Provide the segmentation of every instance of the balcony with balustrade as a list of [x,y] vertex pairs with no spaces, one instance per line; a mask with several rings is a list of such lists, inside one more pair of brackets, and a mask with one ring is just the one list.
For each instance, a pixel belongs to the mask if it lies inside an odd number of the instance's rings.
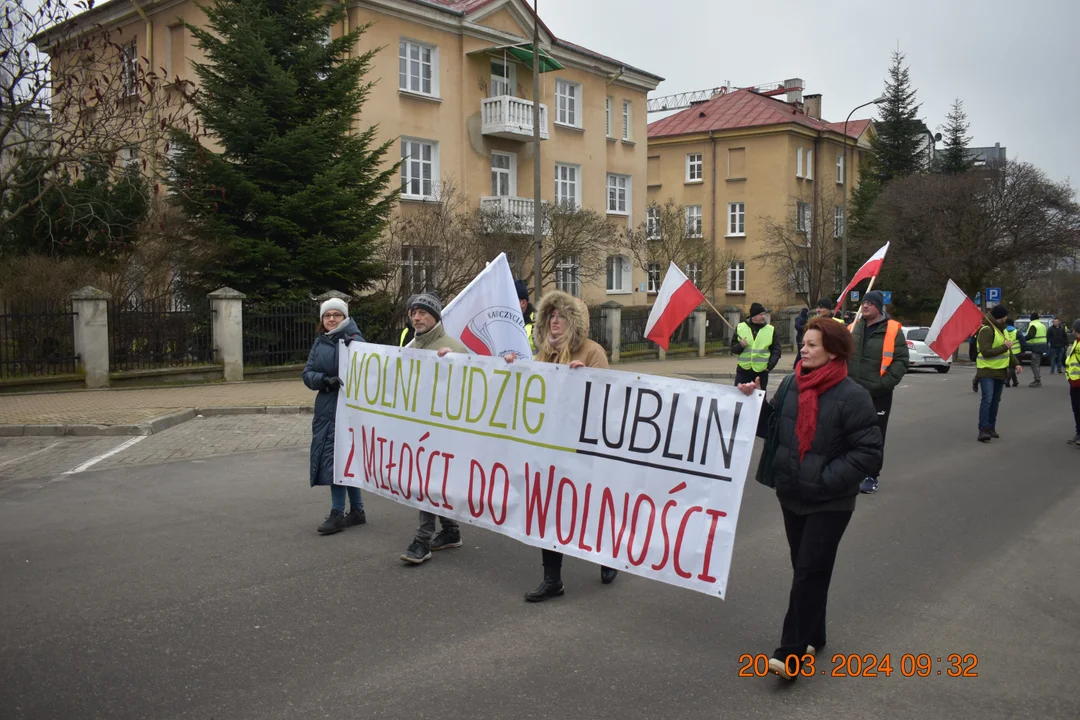
[[[481,115],[482,119],[482,134],[512,140],[525,141],[533,139],[534,103],[528,100],[507,95],[482,99]],[[540,138],[544,140],[549,138],[547,105],[540,104]]]
[[[532,234],[534,226],[534,201],[530,198],[500,196],[502,197],[480,197],[480,207],[484,217],[484,226],[489,233],[498,231],[516,234]],[[548,234],[547,218],[548,202],[542,201],[543,234]]]

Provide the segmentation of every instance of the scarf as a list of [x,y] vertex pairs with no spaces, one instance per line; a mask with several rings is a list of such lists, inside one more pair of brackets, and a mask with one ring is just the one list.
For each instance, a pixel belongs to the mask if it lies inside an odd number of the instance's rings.
[[798,439],[799,457],[800,463],[811,446],[816,433],[820,395],[838,384],[848,376],[847,364],[838,360],[833,360],[822,366],[805,373],[802,370],[802,360],[800,360],[795,370],[795,379],[798,391],[798,410],[796,426],[796,435]]

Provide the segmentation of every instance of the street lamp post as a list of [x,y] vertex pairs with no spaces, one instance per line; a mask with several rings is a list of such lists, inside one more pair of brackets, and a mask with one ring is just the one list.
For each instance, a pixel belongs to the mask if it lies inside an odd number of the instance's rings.
[[[848,267],[847,260],[849,219],[847,209],[850,184],[846,151],[848,140],[847,128],[851,117],[857,110],[870,105],[878,105],[888,100],[884,95],[873,100],[853,108],[845,120],[843,132],[843,140],[842,163],[843,175],[842,179],[844,184],[843,191],[843,232],[841,237],[842,251],[842,286],[846,287],[848,280]],[[845,300],[841,298],[841,303]]]
[[533,1],[534,18],[533,41],[533,146],[534,184],[533,193],[534,197],[533,218],[534,248],[534,298],[538,298],[543,294],[542,279],[542,264],[543,244],[541,190],[540,92],[539,75],[540,60],[539,25],[540,24],[537,7],[537,0]]

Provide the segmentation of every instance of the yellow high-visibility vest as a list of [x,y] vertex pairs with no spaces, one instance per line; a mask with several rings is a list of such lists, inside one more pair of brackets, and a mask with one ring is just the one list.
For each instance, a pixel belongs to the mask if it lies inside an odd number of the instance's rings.
[[767,371],[774,331],[773,325],[765,325],[754,338],[751,328],[745,321],[737,326],[737,334],[739,338],[745,345],[738,361],[738,367],[756,372]]
[[1067,379],[1071,382],[1080,380],[1080,341],[1075,341],[1066,359],[1065,367]]
[[[1004,353],[1000,355],[989,358],[984,358],[981,348],[977,358],[977,368],[985,368],[997,370],[1005,370],[1010,366],[1011,362],[1010,353]],[[996,327],[991,327],[994,331],[994,340],[992,348],[1002,347],[1005,341],[1005,337],[1001,330]],[[982,330],[981,327],[979,333],[981,334]]]

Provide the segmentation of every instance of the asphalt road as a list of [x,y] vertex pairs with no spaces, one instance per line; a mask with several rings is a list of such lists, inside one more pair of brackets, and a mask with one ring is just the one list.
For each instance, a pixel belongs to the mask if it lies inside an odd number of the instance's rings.
[[[327,490],[307,488],[307,451],[292,447],[36,477],[0,469],[0,580],[0,714],[1,718],[544,718],[1080,718],[1075,668],[1080,667],[1080,450],[1063,442],[1073,434],[1065,380],[1048,375],[1042,389],[1007,389],[997,429],[1004,438],[987,446],[975,442],[977,397],[970,389],[970,372],[957,367],[951,374],[911,374],[897,393],[880,493],[862,497],[841,547],[831,590],[829,642],[818,666],[831,671],[833,654],[892,654],[892,677],[811,677],[789,685],[773,677],[739,677],[740,655],[770,652],[777,643],[791,575],[779,507],[770,492],[748,482],[726,602],[625,574],[603,587],[593,564],[567,560],[565,597],[533,606],[521,599],[540,579],[539,552],[495,534],[466,527],[465,545],[418,567],[405,567],[398,559],[411,537],[416,517],[408,508],[368,496],[369,525],[324,538],[313,532],[328,508]],[[976,678],[938,676],[952,653],[977,656]],[[931,655],[931,676],[901,676],[903,653]]]

